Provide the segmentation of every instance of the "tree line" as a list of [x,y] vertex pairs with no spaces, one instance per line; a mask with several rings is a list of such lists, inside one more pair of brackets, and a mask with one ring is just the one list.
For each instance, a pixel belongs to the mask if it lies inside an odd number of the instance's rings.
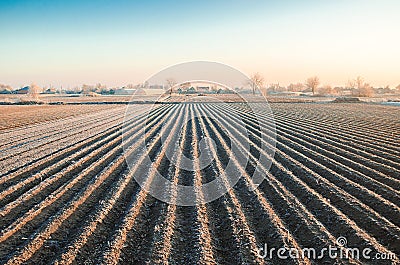
[[[362,97],[370,97],[375,94],[400,93],[400,84],[393,89],[388,86],[377,88],[375,88],[368,83],[360,76],[350,80],[343,86],[339,87],[333,87],[329,85],[322,85],[318,76],[314,76],[307,78],[304,82],[292,83],[287,86],[282,86],[278,83],[273,83],[267,84],[264,77],[258,72],[251,75],[247,85],[249,85],[253,94],[255,94],[258,89],[265,95],[269,94],[287,92],[293,92],[312,93],[312,95],[326,96],[327,95],[348,95]],[[18,93],[21,89],[29,90],[29,93],[35,97],[39,94],[78,94],[87,95],[95,93],[96,94],[111,95],[115,93],[116,88],[109,88],[105,85],[100,83],[93,85],[85,84],[71,88],[63,88],[61,87],[57,89],[53,86],[41,87],[33,83],[31,85],[23,88],[15,89],[8,85],[0,84],[0,94],[7,94]],[[172,94],[172,88],[178,83],[172,78],[167,78],[165,86],[169,94]],[[121,87],[123,89],[131,89],[146,88],[150,86],[146,81],[145,83],[135,85],[131,84]]]
[[266,84],[265,80],[260,73],[255,73],[250,76],[249,84],[254,95],[257,89],[266,94],[280,92],[310,92],[314,95],[326,96],[327,95],[343,95],[347,94],[352,96],[365,97],[370,97],[375,94],[396,93],[400,93],[400,84],[394,89],[392,89],[388,86],[377,88],[375,88],[365,81],[363,77],[359,76],[354,79],[349,80],[344,86],[338,87],[333,87],[330,85],[322,85],[318,76],[313,76],[308,78],[302,83],[292,83],[285,87],[277,83]]

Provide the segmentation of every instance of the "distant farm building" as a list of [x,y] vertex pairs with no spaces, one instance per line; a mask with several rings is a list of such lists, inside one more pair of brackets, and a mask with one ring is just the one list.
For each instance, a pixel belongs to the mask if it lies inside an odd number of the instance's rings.
[[16,94],[28,94],[30,90],[30,87],[28,86],[21,88],[15,91]]
[[207,92],[211,90],[211,87],[209,86],[196,86],[196,91],[201,92]]
[[120,88],[121,89],[116,89],[115,91],[115,95],[133,95],[136,91],[136,89]]
[[214,84],[205,84],[204,82],[200,82],[199,81],[200,85],[195,86],[191,83],[189,81],[178,86],[177,91],[178,93],[189,94],[201,93],[202,94],[229,94],[234,92],[229,88],[227,86]]
[[145,93],[144,95],[152,96],[161,95],[165,93],[165,90],[161,88],[154,88],[152,89],[140,89]]
[[147,91],[160,90],[158,89],[148,89],[138,88],[134,89],[126,88],[122,87],[124,88],[115,89],[115,95],[140,95],[142,96],[147,95],[150,93]]

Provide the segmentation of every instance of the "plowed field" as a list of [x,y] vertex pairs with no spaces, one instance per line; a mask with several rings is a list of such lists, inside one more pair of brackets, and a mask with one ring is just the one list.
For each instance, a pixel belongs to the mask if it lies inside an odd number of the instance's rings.
[[[400,107],[359,104],[270,103],[276,124],[273,128],[270,115],[259,116],[257,121],[244,103],[229,103],[235,115],[218,103],[186,103],[181,104],[159,103],[148,113],[142,105],[130,106],[137,111],[124,125],[125,105],[74,106],[74,115],[66,115],[69,106],[40,107],[40,115],[29,121],[19,112],[14,126],[10,125],[15,117],[11,112],[4,116],[0,128],[0,263],[11,264],[281,264],[399,264],[400,253]],[[153,164],[143,173],[146,185],[151,185],[156,170],[173,183],[185,185],[202,185],[221,173],[223,185],[228,185],[227,175],[222,174],[230,159],[242,176],[233,188],[223,196],[209,203],[201,203],[204,198],[201,190],[195,195],[199,202],[196,206],[181,206],[157,200],[135,181],[135,167],[127,167],[121,139],[130,143],[129,155],[133,157],[138,165],[144,160],[138,146],[141,128],[146,128],[147,153]],[[207,136],[216,142],[209,150],[214,159],[205,169],[194,163],[195,172],[178,168],[182,158],[177,157],[177,165],[173,165],[166,156],[169,139],[161,142],[162,129],[176,134],[180,119],[195,116],[179,134],[181,152],[188,158],[199,157],[199,141]],[[318,251],[328,246],[336,246],[338,237],[346,237],[348,247],[370,248],[371,260],[325,256],[315,259],[306,256],[281,258],[275,253],[270,257],[264,258],[259,255],[260,248],[277,249],[283,247],[299,251],[304,248],[314,248]],[[264,180],[255,190],[252,177],[258,158],[262,155],[269,156],[260,146],[269,136],[258,129],[263,125],[265,130],[276,130],[276,149],[269,169],[261,167],[266,175]],[[230,149],[233,144],[241,145],[245,140],[250,145],[249,160],[246,166],[240,166]],[[237,138],[228,138],[225,130],[233,130],[240,121],[246,125],[248,136],[238,134]],[[376,253],[396,253],[390,259],[377,260]],[[168,191],[173,201],[177,195],[175,190]],[[256,103],[254,107],[262,110],[262,103]],[[53,113],[56,107],[62,112]]]

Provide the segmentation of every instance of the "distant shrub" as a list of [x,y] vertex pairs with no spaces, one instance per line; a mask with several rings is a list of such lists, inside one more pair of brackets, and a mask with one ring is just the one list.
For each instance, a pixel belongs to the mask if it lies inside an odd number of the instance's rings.
[[359,98],[353,97],[339,97],[337,98],[332,102],[337,103],[354,103],[361,102]]
[[365,86],[359,89],[359,96],[362,97],[372,97],[374,95],[374,91],[373,88],[368,85],[366,86]]

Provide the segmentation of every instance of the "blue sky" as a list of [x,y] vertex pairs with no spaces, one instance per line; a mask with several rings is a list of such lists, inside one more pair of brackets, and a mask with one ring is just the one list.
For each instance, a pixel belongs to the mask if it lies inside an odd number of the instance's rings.
[[292,82],[302,82],[309,76],[318,75],[323,84],[343,85],[348,79],[361,75],[369,82],[378,86],[399,84],[400,39],[398,33],[400,26],[400,1],[394,1],[223,1],[64,1],[17,1],[0,1],[0,83],[18,86],[35,82],[41,85],[71,86],[101,82],[111,86],[142,82],[158,71],[170,65],[193,60],[209,60],[228,64],[248,74],[259,72],[263,74],[268,82],[279,82],[286,85]]

